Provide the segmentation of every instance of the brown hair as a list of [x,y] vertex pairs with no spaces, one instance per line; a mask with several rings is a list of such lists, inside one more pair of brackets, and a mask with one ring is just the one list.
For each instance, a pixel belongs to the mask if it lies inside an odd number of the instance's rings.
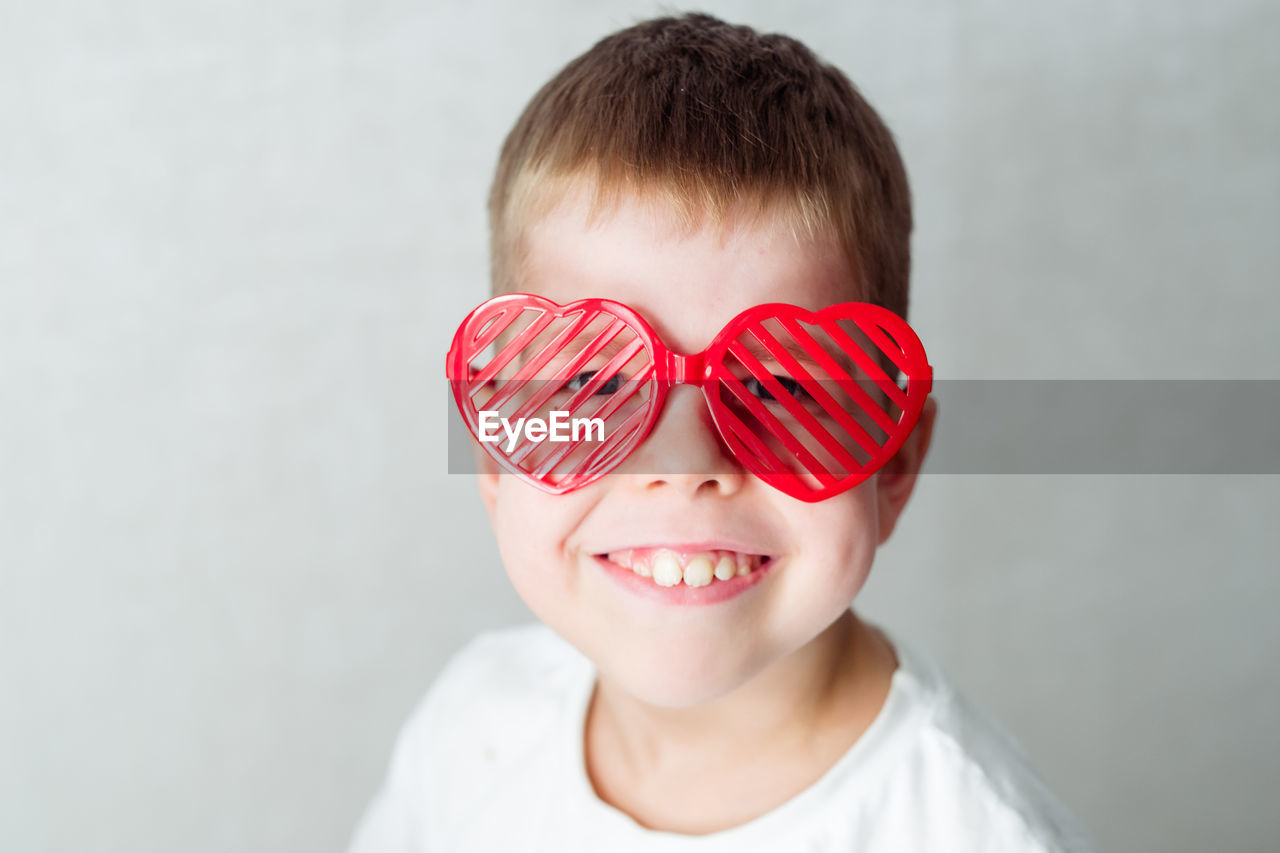
[[670,202],[690,228],[706,215],[721,222],[745,205],[759,214],[777,208],[811,236],[834,234],[863,278],[865,299],[907,316],[911,206],[905,169],[887,126],[840,71],[820,61],[805,45],[784,35],[763,35],[700,13],[646,21],[608,36],[564,68],[533,97],[503,144],[489,201],[494,291],[514,289],[525,225],[575,186],[594,187],[596,213],[626,192],[655,194]]

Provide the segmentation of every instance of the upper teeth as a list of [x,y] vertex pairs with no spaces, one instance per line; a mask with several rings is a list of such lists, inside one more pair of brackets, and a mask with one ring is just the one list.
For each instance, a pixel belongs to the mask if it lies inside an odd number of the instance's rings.
[[683,582],[686,586],[699,587],[710,584],[713,578],[723,581],[731,579],[736,575],[745,576],[763,563],[764,556],[732,551],[712,551],[682,552],[669,549],[628,549],[607,554],[606,558],[618,565],[629,568],[639,576],[652,578],[660,586],[671,587]]

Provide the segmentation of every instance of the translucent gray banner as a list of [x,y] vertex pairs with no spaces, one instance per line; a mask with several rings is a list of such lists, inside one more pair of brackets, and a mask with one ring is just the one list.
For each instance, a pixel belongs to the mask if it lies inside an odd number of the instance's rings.
[[[924,474],[1280,474],[1280,380],[952,380],[935,382],[932,394],[939,405],[933,440],[924,468]],[[455,408],[448,384],[448,472],[475,473],[475,443]],[[663,466],[666,454],[646,452],[650,468]],[[628,464],[627,473],[664,473],[639,470]]]

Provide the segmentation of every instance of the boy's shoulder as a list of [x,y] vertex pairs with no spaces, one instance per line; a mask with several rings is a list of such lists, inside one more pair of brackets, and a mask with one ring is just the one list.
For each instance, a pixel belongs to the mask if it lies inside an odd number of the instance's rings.
[[[486,631],[470,640],[448,660],[404,726],[400,738],[413,741],[420,756],[428,757],[436,770],[480,774],[473,782],[546,757],[554,738],[585,702],[594,683],[594,667],[586,657],[540,622]],[[466,785],[448,786],[461,794]]]
[[[445,740],[456,748],[470,748],[475,737],[486,741],[484,752],[510,751],[521,740],[538,740],[548,727],[558,724],[584,687],[589,689],[594,672],[591,663],[582,654],[540,622],[486,631],[470,640],[448,660],[409,721],[435,733],[450,732]],[[493,743],[495,736],[504,743]]]
[[[1073,816],[1047,786],[1015,739],[969,701],[933,659],[894,637],[899,663],[889,698],[876,723],[890,730],[884,739],[883,752],[889,766],[878,776],[884,799],[908,803],[916,811],[915,821],[933,837],[945,839],[949,826],[957,838],[985,839],[993,843],[973,849],[1008,849],[1000,843],[1017,839],[1029,851],[1091,851],[1093,846]],[[961,844],[951,849],[971,849]]]
[[518,712],[528,713],[546,706],[558,708],[567,698],[563,693],[581,687],[584,679],[591,679],[594,672],[592,663],[575,648],[542,623],[536,622],[486,631],[474,637],[450,658],[429,692],[439,694],[441,702],[458,701],[462,706],[457,711],[469,714],[489,708],[495,713],[506,715]]
[[540,623],[483,632],[452,654],[397,734],[387,775],[356,830],[348,853],[380,853],[442,849],[468,849],[456,842],[462,827],[493,825],[488,814],[496,802],[538,784],[535,776],[548,764],[560,743],[552,736],[571,711],[574,689],[592,685],[593,668],[579,652]]

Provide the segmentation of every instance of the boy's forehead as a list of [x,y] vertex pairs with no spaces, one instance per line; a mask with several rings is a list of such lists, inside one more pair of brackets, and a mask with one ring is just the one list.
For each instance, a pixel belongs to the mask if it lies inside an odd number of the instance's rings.
[[625,196],[597,212],[586,193],[574,193],[550,207],[526,227],[519,260],[516,290],[537,293],[562,304],[585,298],[607,298],[627,304],[642,314],[671,345],[689,352],[704,348],[719,327],[746,308],[769,302],[782,302],[816,310],[831,304],[865,298],[845,251],[834,238],[807,236],[783,212],[728,216],[717,222],[707,217],[691,226],[671,205],[647,197]]

